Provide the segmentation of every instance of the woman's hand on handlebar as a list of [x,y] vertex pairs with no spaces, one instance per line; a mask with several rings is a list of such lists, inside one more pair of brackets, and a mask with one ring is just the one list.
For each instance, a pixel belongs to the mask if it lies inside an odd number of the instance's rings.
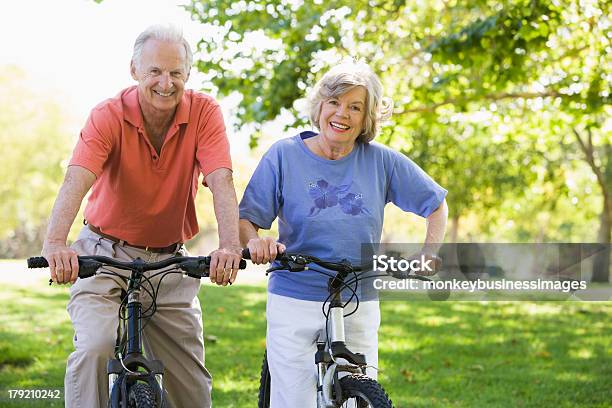
[[440,270],[442,266],[442,259],[434,253],[430,253],[420,252],[421,253],[412,256],[407,259],[412,260],[416,259],[420,261],[420,266],[415,272],[416,275],[428,277],[437,274]]
[[278,253],[284,253],[286,249],[285,245],[276,241],[271,237],[266,237],[262,238],[254,238],[248,241],[247,246],[249,250],[252,263],[257,264],[265,264],[270,262],[275,259]]
[[47,259],[49,266],[51,280],[58,284],[74,283],[78,276],[79,267],[77,254],[74,250],[63,244],[46,243],[43,247],[42,256]]

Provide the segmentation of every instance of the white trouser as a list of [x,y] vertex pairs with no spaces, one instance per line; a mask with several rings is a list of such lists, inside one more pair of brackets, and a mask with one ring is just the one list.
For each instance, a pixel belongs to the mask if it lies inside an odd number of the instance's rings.
[[[267,337],[266,342],[268,363],[271,376],[271,391],[270,408],[316,408],[317,369],[315,363],[316,343],[320,335],[325,329],[325,318],[322,312],[322,302],[306,301],[268,293],[267,308]],[[365,354],[368,365],[378,367],[378,330],[380,323],[379,303],[376,301],[360,302],[358,311],[345,319],[346,346],[353,352]],[[367,374],[373,378],[377,378],[376,370],[368,366]],[[353,310],[352,304],[345,309],[345,314]]]

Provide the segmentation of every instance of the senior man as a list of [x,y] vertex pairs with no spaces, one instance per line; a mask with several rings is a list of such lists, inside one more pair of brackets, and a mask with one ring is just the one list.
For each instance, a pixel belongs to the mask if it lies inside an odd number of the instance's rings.
[[[229,145],[220,108],[212,97],[185,88],[192,63],[192,52],[181,32],[172,27],[155,26],[147,29],[135,41],[130,73],[138,84],[123,90],[116,96],[101,103],[93,109],[80,135],[52,212],[42,254],[49,262],[51,279],[60,284],[71,282],[70,300],[67,308],[75,330],[74,341],[75,350],[68,358],[65,379],[66,407],[106,407],[108,399],[107,360],[113,357],[121,292],[125,285],[121,279],[105,274],[77,281],[78,269],[77,255],[104,255],[128,262],[138,257],[151,262],[186,253],[181,244],[198,233],[194,201],[200,172],[213,195],[214,209],[218,225],[219,249],[212,252],[210,280],[223,286],[234,281],[240,261],[237,202],[232,177]],[[165,367],[164,384],[170,404],[175,407],[210,406],[211,376],[205,368],[201,310],[197,295],[200,281],[173,274],[164,278],[157,299],[157,311],[143,331],[145,351],[153,358],[163,360]],[[66,244],[67,235],[85,195],[91,189],[85,212],[85,225],[75,243],[69,248]]]

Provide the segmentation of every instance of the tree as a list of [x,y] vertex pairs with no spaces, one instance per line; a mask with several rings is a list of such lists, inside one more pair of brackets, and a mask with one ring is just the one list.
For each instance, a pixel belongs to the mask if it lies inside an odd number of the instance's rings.
[[65,160],[72,146],[72,141],[66,125],[65,117],[58,101],[28,90],[26,75],[16,67],[0,67],[0,143],[3,147],[2,151],[0,173],[0,212],[3,216],[0,225],[0,257],[11,257],[31,255],[39,250],[46,230],[46,222],[64,174]]
[[[395,118],[380,139],[408,153],[428,172],[451,188],[450,204],[456,232],[459,219],[471,212],[486,212],[501,205],[507,198],[519,199],[530,185],[537,182],[560,184],[564,170],[557,165],[560,158],[577,161],[576,150],[596,175],[602,198],[599,241],[610,244],[610,129],[610,61],[606,56],[610,46],[609,6],[606,2],[525,0],[509,2],[478,0],[469,2],[435,1],[421,3],[391,0],[371,1],[337,1],[332,9],[322,2],[193,0],[187,10],[213,34],[202,39],[197,65],[210,81],[207,86],[225,95],[239,89],[242,97],[238,110],[238,125],[255,123],[255,127],[288,111],[294,115],[294,125],[306,123],[299,103],[322,71],[343,57],[350,56],[367,60],[379,74],[396,102]],[[601,262],[594,279],[604,281],[609,279],[609,264]],[[544,110],[553,114],[554,129],[539,127]],[[545,179],[539,178],[540,169],[544,169]]]

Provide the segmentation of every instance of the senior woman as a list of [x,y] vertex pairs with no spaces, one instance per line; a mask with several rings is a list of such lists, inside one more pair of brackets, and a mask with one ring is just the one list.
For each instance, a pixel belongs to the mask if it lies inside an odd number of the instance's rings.
[[[392,105],[388,98],[384,98],[380,81],[366,64],[350,62],[333,67],[316,85],[309,98],[310,119],[320,133],[306,132],[276,142],[265,154],[251,178],[240,204],[240,232],[242,244],[248,246],[254,263],[268,263],[279,252],[299,252],[330,260],[346,259],[355,264],[360,263],[361,244],[380,242],[385,204],[392,202],[405,211],[427,218],[426,244],[434,247],[443,240],[447,217],[446,192],[414,163],[402,154],[371,140],[377,136],[381,121],[390,116]],[[327,296],[327,276],[311,270],[299,273],[273,273],[269,279],[267,307],[267,355],[271,378],[271,407],[316,407],[316,369],[313,358],[320,333],[325,330],[325,319],[321,311],[321,304]],[[378,301],[361,302],[357,312],[346,319],[347,346],[353,351],[365,354],[369,365],[378,366],[377,333],[380,322]],[[277,216],[279,220],[279,239],[259,236],[259,229],[269,229]],[[368,374],[376,379],[376,370],[368,368]]]

